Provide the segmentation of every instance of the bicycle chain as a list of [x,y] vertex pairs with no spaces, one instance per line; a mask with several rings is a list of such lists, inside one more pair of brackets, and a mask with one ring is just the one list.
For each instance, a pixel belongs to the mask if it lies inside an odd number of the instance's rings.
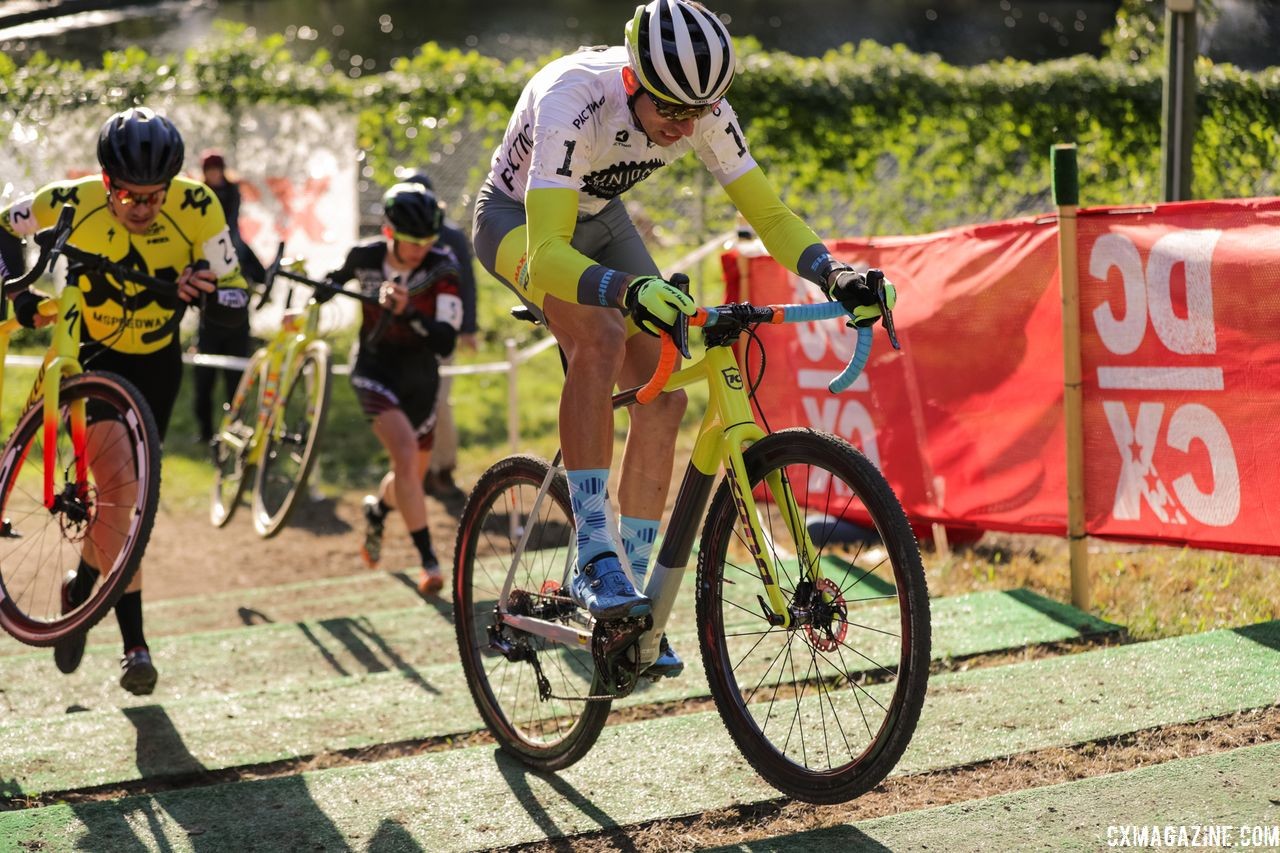
[[[563,701],[610,701],[628,696],[639,682],[641,672],[638,653],[628,671],[620,673],[611,663],[632,647],[638,636],[652,626],[652,617],[646,616],[638,619],[611,620],[607,622],[597,621],[593,629],[591,643],[592,657],[598,673],[618,673],[627,675],[629,683],[624,690],[613,693],[572,696],[557,694],[552,691],[550,682],[545,675],[535,653],[530,655],[529,661],[534,670],[540,699],[544,701],[555,699]],[[551,602],[558,608],[567,604],[578,607],[571,597],[560,595],[523,591],[529,600],[536,598]]]

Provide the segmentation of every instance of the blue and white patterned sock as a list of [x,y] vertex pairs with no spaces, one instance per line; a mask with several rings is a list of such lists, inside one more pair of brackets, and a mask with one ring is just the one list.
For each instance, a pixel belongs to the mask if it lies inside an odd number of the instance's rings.
[[615,546],[608,531],[606,507],[608,470],[603,469],[566,470],[577,538],[577,564],[581,568],[600,553],[615,551]]
[[659,520],[644,519],[623,515],[620,519],[621,533],[628,561],[638,589],[642,591],[659,525]]

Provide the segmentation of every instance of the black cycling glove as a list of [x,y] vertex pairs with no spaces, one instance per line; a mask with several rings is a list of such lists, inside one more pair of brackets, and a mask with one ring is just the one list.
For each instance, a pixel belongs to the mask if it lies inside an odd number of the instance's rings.
[[15,294],[12,300],[15,317],[24,328],[34,329],[38,306],[44,297],[29,290],[24,290]]
[[[827,274],[823,289],[829,299],[840,302],[850,315],[854,326],[861,327],[872,325],[882,315],[876,287],[869,285],[865,276],[849,266],[837,263]],[[891,311],[896,303],[896,287],[885,280],[885,304]]]

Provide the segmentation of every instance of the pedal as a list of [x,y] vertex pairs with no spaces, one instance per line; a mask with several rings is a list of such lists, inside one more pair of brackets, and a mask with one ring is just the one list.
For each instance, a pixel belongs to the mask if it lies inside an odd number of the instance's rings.
[[23,537],[13,527],[10,520],[6,519],[0,522],[0,538],[17,539]]
[[515,306],[510,309],[509,313],[512,318],[530,323],[536,325],[541,325],[541,320],[529,307],[522,304]]
[[641,674],[637,641],[642,634],[652,628],[653,622],[651,614],[640,617],[596,622],[592,637],[592,648],[593,660],[605,686],[613,692],[612,698],[621,698],[630,694],[638,682]]

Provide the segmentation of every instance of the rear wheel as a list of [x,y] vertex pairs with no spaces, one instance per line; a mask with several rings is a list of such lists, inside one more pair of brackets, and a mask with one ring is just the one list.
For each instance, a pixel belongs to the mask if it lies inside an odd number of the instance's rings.
[[[529,456],[511,456],[497,462],[476,483],[461,517],[455,553],[455,619],[460,654],[468,685],[480,713],[502,749],[534,768],[553,771],[571,765],[587,753],[598,737],[610,710],[610,701],[582,698],[603,693],[589,647],[555,642],[514,628],[501,619],[496,606],[511,573],[508,611],[587,631],[591,628],[589,615],[575,604],[563,589],[574,531],[566,478],[558,472],[540,503],[535,501],[550,469],[548,462]],[[527,532],[524,549],[516,553]]]
[[247,482],[247,474],[252,466],[249,462],[261,403],[263,372],[267,360],[266,351],[261,349],[252,356],[242,376],[232,400],[226,407],[220,424],[211,446],[215,474],[211,494],[210,520],[217,527],[225,526],[235,512]]
[[[151,410],[133,385],[115,374],[94,371],[65,379],[60,386],[60,415],[47,432],[42,406],[36,405],[22,414],[0,458],[0,624],[15,639],[42,647],[90,629],[120,597],[137,570],[151,532],[159,496],[159,437]],[[91,588],[82,588],[79,604],[63,603],[64,581],[83,561],[98,572]],[[52,507],[46,501],[46,482],[52,480]],[[79,412],[89,422],[80,436],[75,421],[83,424]]]
[[[788,628],[768,620],[757,597],[764,592],[728,480],[720,486],[706,518],[698,567],[698,622],[707,677],[718,709],[739,749],[764,779],[789,796],[813,803],[845,802],[872,788],[893,769],[912,737],[924,701],[930,658],[929,602],[918,547],[899,502],[875,466],[847,442],[827,434],[798,429],[768,435],[745,452],[745,461],[761,531],[792,621]],[[835,533],[851,522],[865,528],[873,544],[849,548],[833,542]],[[809,536],[795,537],[787,516],[798,518]],[[818,567],[818,578],[807,567]]]
[[314,341],[306,347],[270,420],[254,490],[254,526],[262,537],[272,537],[285,525],[299,498],[305,491],[308,477],[314,464],[318,441],[328,406],[330,389],[329,348],[323,341]]

